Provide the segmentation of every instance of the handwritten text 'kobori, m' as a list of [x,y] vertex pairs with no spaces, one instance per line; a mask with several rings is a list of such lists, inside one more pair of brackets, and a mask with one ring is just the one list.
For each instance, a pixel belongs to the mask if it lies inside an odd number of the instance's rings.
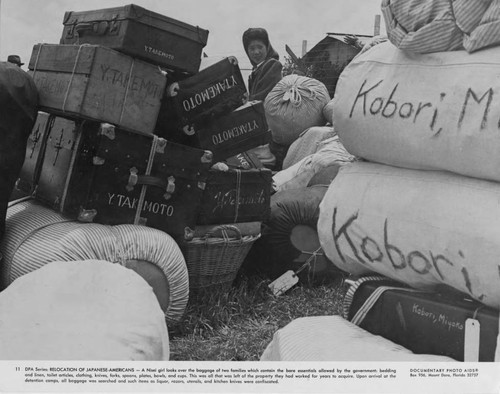
[[[349,117],[358,116],[358,111],[362,111],[363,116],[380,116],[389,119],[399,119],[411,122],[415,124],[423,118],[428,122],[429,129],[436,135],[442,132],[443,128],[438,126],[439,111],[442,103],[446,101],[447,93],[443,92],[432,102],[429,96],[429,101],[411,100],[407,97],[401,98],[400,83],[395,83],[387,98],[382,92],[384,85],[384,79],[373,84],[367,85],[368,81],[364,80],[353,102],[350,112]],[[488,119],[494,95],[493,87],[479,92],[469,87],[463,92],[458,113],[456,124],[457,129],[460,130],[467,116],[479,116],[478,125],[478,130],[484,130],[488,125]],[[448,95],[456,101],[456,93]],[[495,126],[500,129],[500,118]]]

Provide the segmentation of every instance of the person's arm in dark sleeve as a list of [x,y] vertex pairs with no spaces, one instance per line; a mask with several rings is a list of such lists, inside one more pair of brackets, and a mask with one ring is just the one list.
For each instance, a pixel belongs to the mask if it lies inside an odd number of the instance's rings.
[[259,77],[254,81],[251,92],[249,92],[249,100],[259,100],[264,101],[267,95],[282,78],[282,65],[279,61],[275,59],[271,59],[271,60],[262,65],[262,69],[259,74]]

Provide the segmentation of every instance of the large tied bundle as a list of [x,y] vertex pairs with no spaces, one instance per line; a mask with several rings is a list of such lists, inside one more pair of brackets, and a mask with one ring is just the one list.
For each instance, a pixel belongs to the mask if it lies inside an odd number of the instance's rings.
[[[316,229],[319,215],[319,206],[327,189],[324,185],[277,192],[271,198],[271,211],[269,219],[262,225],[262,236],[252,248],[246,261],[245,268],[263,273],[274,279],[290,269],[296,270],[301,267],[307,258],[313,256],[313,260],[307,271],[312,276],[318,272],[326,272],[331,264],[322,257],[323,253],[317,250],[319,246]],[[312,254],[316,251],[319,258]]]
[[387,33],[390,40],[401,49],[418,53],[426,53],[442,51],[449,51],[464,48],[469,52],[471,52],[500,43],[499,35],[500,29],[500,2],[491,0],[383,0],[381,8],[385,19]]
[[275,333],[271,341],[261,356],[260,361],[360,361],[364,362],[385,361],[393,362],[398,361],[428,362],[432,361],[451,362],[456,361],[448,357],[428,354],[415,354],[403,347],[378,335],[373,335],[339,316],[311,316],[296,319]]
[[315,79],[294,74],[286,76],[279,81],[267,96],[264,103],[264,107],[266,112],[266,117],[272,136],[273,141],[279,144],[287,146],[297,139],[302,132],[310,127],[324,125],[325,121],[323,113],[324,106],[331,100],[326,86],[321,82]]
[[80,223],[42,206],[32,200],[22,202],[14,202],[7,212],[6,235],[0,245],[0,250],[4,257],[2,265],[1,278],[3,287],[8,286],[19,277],[36,270],[54,261],[71,261],[92,259],[108,261],[122,265],[137,272],[147,280],[155,292],[168,322],[175,322],[181,318],[187,304],[189,292],[188,274],[184,258],[178,246],[169,235],[161,231],[143,226],[131,225],[108,226],[94,223]]
[[403,169],[371,163],[358,162],[344,166],[330,186],[320,206],[318,232],[321,244],[328,258],[339,268],[354,274],[376,272],[419,289],[436,290],[444,286],[452,287],[490,307],[500,309],[500,281],[498,259],[500,252],[500,208],[498,203],[500,196],[500,184],[439,171],[423,171]]
[[0,357],[5,360],[163,360],[169,360],[169,339],[164,317],[157,300],[147,283],[131,270],[105,261],[88,260],[68,262],[53,262],[18,279],[0,294]]
[[445,52],[417,55],[399,50],[388,41],[373,47],[353,60],[344,70],[337,85],[333,119],[335,128],[347,150],[352,154],[372,161],[406,168],[444,170],[478,178],[500,181],[500,136],[499,132],[500,116],[500,47],[494,47],[470,54],[464,51]]

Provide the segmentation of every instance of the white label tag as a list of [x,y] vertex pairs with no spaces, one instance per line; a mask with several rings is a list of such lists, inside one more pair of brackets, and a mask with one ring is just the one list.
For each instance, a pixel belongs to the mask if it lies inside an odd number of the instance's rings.
[[480,322],[475,319],[470,318],[466,320],[465,325],[464,351],[464,362],[478,362],[479,360],[480,329]]
[[272,282],[268,286],[276,297],[280,295],[283,294],[291,288],[298,283],[299,279],[293,270],[289,270]]

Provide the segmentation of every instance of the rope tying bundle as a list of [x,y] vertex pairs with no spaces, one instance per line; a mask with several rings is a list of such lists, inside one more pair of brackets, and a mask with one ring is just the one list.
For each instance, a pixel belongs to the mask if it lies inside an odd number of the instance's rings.
[[310,264],[314,259],[313,265],[317,264],[316,263],[317,256],[324,256],[324,254],[321,246],[313,252],[303,251],[302,252],[302,253],[311,255],[301,267],[296,271],[295,270],[295,275],[296,275],[305,269],[306,267],[310,266]]
[[[66,90],[62,106],[62,111],[65,112],[66,105],[72,83],[74,79],[74,77],[78,63],[83,47],[87,47],[91,45],[87,44],[81,44],[78,49],[70,79]],[[41,46],[40,48],[39,55],[41,51]],[[37,57],[37,63],[38,61],[38,55]]]
[[292,74],[284,77],[278,82],[265,98],[264,107],[266,114],[266,118],[269,128],[272,132],[272,138],[274,142],[283,145],[289,145],[296,140],[303,131],[310,127],[324,124],[323,108],[330,100],[329,92],[324,84],[318,80],[303,76]]
[[289,101],[293,106],[298,107],[302,104],[302,95],[312,100],[316,99],[316,95],[315,91],[305,86],[298,86],[294,84],[287,90],[284,92],[282,100],[284,102]]

